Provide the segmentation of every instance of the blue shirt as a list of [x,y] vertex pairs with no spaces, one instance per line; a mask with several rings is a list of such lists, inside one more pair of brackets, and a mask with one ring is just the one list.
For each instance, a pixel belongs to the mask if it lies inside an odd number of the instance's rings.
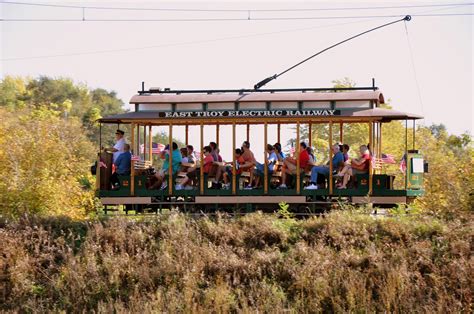
[[268,158],[268,167],[270,171],[273,171],[273,167],[276,161],[278,161],[277,153],[273,152],[271,153],[270,154]]
[[342,153],[341,152],[337,152],[333,157],[332,161],[333,165],[333,170],[337,170],[339,164],[344,162],[344,157]]
[[132,155],[129,150],[120,154],[115,161],[116,171],[118,175],[129,175],[131,170],[131,159]]
[[[175,149],[177,150],[173,150],[172,155],[172,169],[173,173],[177,173],[179,170],[181,165],[182,157],[181,153],[180,153],[179,149]],[[165,155],[165,159],[163,165],[163,169],[164,171],[168,171],[169,167],[169,154],[168,151]]]

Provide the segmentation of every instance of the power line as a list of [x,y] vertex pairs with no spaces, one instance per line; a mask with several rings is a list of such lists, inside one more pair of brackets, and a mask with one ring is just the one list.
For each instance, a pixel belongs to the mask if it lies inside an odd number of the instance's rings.
[[422,113],[422,117],[424,114],[424,108],[420,86],[416,69],[414,56],[412,47],[408,31],[407,23],[406,22],[404,23],[407,42],[412,69],[416,85],[419,103],[420,103]]
[[189,12],[287,12],[310,11],[333,11],[356,10],[368,10],[391,9],[434,7],[460,6],[473,5],[474,3],[462,3],[440,4],[431,4],[409,5],[387,6],[354,7],[328,8],[307,8],[285,9],[202,9],[180,8],[154,8],[132,7],[115,7],[93,6],[64,5],[58,4],[34,3],[30,2],[3,1],[2,4],[16,5],[50,7],[74,9],[103,10],[112,10],[135,11],[166,11]]
[[379,29],[398,23],[404,21],[410,21],[412,17],[408,15],[404,17],[404,18],[384,24],[363,32],[350,37],[337,43],[330,46],[318,52],[290,67],[279,73],[272,76],[268,77],[254,85],[255,90],[259,89],[271,81],[276,79],[286,73],[306,62],[315,57],[323,53],[344,43],[361,36]]
[[85,52],[62,54],[38,56],[24,57],[20,57],[8,58],[0,59],[0,61],[11,61],[35,59],[43,59],[48,58],[63,57],[87,55],[111,53],[118,52],[122,52],[142,50],[157,48],[161,48],[177,46],[198,44],[203,43],[208,43],[235,39],[239,39],[286,33],[309,30],[324,28],[328,28],[359,23],[371,21],[364,19],[365,20],[346,22],[342,23],[338,23],[327,25],[321,25],[310,27],[293,29],[289,29],[280,31],[257,33],[245,35],[231,36],[217,38],[204,40],[175,43],[148,46],[131,48],[114,49],[93,51]]
[[[277,17],[257,18],[259,17],[251,18],[252,17],[244,18],[200,18],[194,19],[190,18],[182,19],[179,18],[175,19],[90,19],[84,17],[80,19],[15,19],[8,18],[4,19],[0,19],[0,22],[212,22],[235,21],[269,21],[302,20],[321,20],[354,19],[377,18],[400,18],[405,15],[366,15],[364,16],[333,16],[329,17],[325,16],[309,17]],[[472,16],[474,13],[448,13],[444,14],[411,14],[411,16],[422,17],[437,17],[460,16]]]

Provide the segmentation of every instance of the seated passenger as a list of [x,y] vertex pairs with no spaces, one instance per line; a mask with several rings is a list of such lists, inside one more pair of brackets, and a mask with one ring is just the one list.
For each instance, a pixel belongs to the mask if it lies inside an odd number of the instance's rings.
[[[149,189],[154,189],[159,187],[163,190],[167,188],[167,182],[163,180],[168,173],[169,175],[169,161],[170,157],[169,150],[169,145],[167,145],[164,150],[160,153],[160,158],[164,159],[163,165],[162,169],[158,171],[154,176],[158,179]],[[176,174],[180,168],[182,159],[180,149],[179,151],[178,146],[174,141],[172,144],[172,175]]]
[[[327,165],[320,166],[316,166],[312,168],[311,173],[310,185],[304,188],[305,189],[311,190],[318,189],[317,182],[317,180],[318,174],[322,174],[329,178],[329,174],[330,166],[329,168],[329,163],[328,161]],[[339,146],[340,145],[336,144],[332,146],[332,150],[334,155],[332,159],[332,166],[333,170],[337,170],[344,162],[344,158],[342,152],[341,154]]]
[[[205,146],[203,150],[204,150],[203,171],[204,174],[209,174],[209,173],[214,162],[214,160],[211,154],[212,150],[210,146]],[[191,173],[188,173],[183,181],[178,185],[175,186],[176,190],[181,190],[183,189],[190,190],[194,189],[190,186],[188,188],[188,184],[191,180],[190,176],[191,177],[195,176],[196,172],[195,171]]]
[[214,161],[218,162],[222,162],[222,157],[220,156],[218,147],[216,143],[215,142],[211,142],[210,141],[209,146],[211,149],[211,154],[213,158]]
[[[241,149],[237,148],[236,150],[235,148],[235,164],[234,166],[236,170],[235,171],[236,175],[241,174],[242,170],[241,166],[246,163],[245,162],[242,156],[242,152]],[[223,174],[223,178],[224,182],[223,189],[230,189],[230,180],[232,176],[232,166],[228,166],[225,168],[226,170]],[[232,164],[232,162],[228,163],[225,164]]]
[[342,151],[344,159],[344,162],[348,161],[349,157],[348,153],[350,149],[349,145],[347,144],[343,144],[343,148]]
[[250,149],[250,144],[248,141],[244,141],[241,148],[242,152],[242,157],[244,161],[244,165],[241,165],[242,171],[248,171],[250,174],[250,179],[249,183],[244,189],[248,190],[253,189],[252,185],[254,173],[254,168],[256,164],[256,161],[253,153]]
[[[278,159],[275,149],[271,144],[267,144],[266,148],[267,156],[268,176],[269,174],[270,177],[274,170],[275,164]],[[259,163],[257,161],[256,170],[257,174],[256,181],[256,186],[259,186],[260,182],[260,176],[264,176],[264,170],[265,164]]]
[[[277,188],[280,189],[287,189],[286,180],[287,174],[292,175],[296,174],[297,168],[297,161],[295,158],[291,157],[287,157],[284,161],[284,165],[282,171],[282,184]],[[299,159],[300,171],[304,171],[304,170],[308,165],[309,159],[309,155],[307,149],[306,151],[307,146],[305,142],[301,142],[300,145],[300,153],[298,157]]]
[[315,159],[313,148],[309,146],[306,149],[308,153],[309,157],[309,163],[311,164],[315,162],[316,162],[316,157]]
[[342,185],[337,188],[341,189],[346,189],[348,183],[351,176],[358,174],[364,174],[369,172],[370,167],[371,157],[368,149],[366,145],[360,145],[360,151],[361,157],[357,159],[353,159],[350,164],[345,166],[336,176],[344,176]]
[[192,163],[196,164],[198,161],[198,159],[195,152],[194,153],[194,149],[192,145],[187,145],[186,150],[187,148],[187,151],[188,163]]
[[187,163],[189,162],[188,155],[188,151],[186,147],[180,149],[181,156],[182,158],[181,163]]
[[110,179],[110,181],[112,185],[112,189],[118,189],[120,186],[120,182],[118,177],[121,176],[130,175],[131,171],[131,159],[132,155],[130,152],[130,145],[125,143],[123,147],[124,151],[124,152],[120,154],[117,158],[114,163],[115,167],[115,171],[112,175]]
[[283,161],[285,158],[285,156],[283,152],[282,153],[282,148],[281,144],[277,142],[277,143],[274,144],[275,151],[278,159],[278,161],[283,162]]

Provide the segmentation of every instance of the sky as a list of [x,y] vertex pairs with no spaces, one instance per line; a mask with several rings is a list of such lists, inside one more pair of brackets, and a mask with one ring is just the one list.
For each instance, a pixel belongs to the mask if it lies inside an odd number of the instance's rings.
[[[279,72],[322,49],[360,32],[397,19],[406,14],[414,14],[412,21],[398,23],[363,36],[326,52],[268,84],[267,88],[329,87],[335,79],[350,78],[360,86],[370,86],[372,77],[394,109],[419,114],[426,118],[420,124],[444,123],[452,134],[473,133],[473,7],[469,1],[333,1],[277,2],[271,1],[209,2],[193,1],[181,2],[147,1],[39,1],[19,0],[19,2],[84,6],[185,9],[242,9],[234,12],[125,10],[65,8],[6,4],[7,0],[0,4],[0,75],[68,77],[94,88],[99,87],[115,91],[126,104],[144,80],[146,87],[169,87],[173,89],[195,89],[250,88],[261,79]],[[362,9],[367,7],[433,5],[454,4],[450,6]],[[263,9],[304,9],[300,11],[251,11]],[[460,14],[469,15],[431,16],[415,16],[422,14]],[[59,19],[68,21],[35,21],[35,19]],[[184,21],[187,19],[208,19],[205,21]],[[179,21],[156,21],[170,18]],[[16,19],[26,19],[30,21],[11,21]]]

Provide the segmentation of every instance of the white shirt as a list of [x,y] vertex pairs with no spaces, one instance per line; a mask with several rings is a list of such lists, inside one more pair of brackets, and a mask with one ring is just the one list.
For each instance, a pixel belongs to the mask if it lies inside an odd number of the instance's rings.
[[120,155],[121,154],[124,152],[125,139],[122,137],[121,139],[117,141],[113,148],[115,148],[117,151],[113,153],[113,161],[115,164],[115,162]]

